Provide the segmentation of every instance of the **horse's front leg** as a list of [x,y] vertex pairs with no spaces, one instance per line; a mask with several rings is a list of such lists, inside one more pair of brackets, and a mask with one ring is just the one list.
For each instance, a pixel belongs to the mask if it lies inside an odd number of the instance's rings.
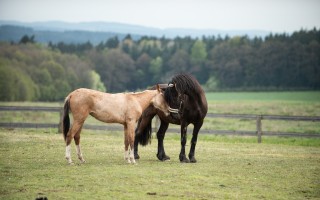
[[194,124],[193,135],[192,137],[190,151],[188,157],[189,155],[190,162],[194,163],[198,161],[195,158],[195,149],[197,141],[198,134],[201,127],[202,127],[203,121],[201,121],[199,122]]
[[131,122],[132,123],[127,123],[125,126],[125,159],[128,163],[132,163],[135,164],[136,162],[134,156],[134,141],[135,135],[134,131],[135,123]]
[[157,158],[162,161],[169,160],[170,160],[170,157],[166,155],[164,148],[163,140],[164,140],[166,130],[168,129],[169,123],[165,122],[161,120],[161,124],[159,129],[157,133],[158,145],[158,147]]
[[181,123],[181,151],[179,156],[180,162],[188,163],[190,162],[186,156],[185,151],[185,147],[187,139],[187,126],[189,126],[185,123]]
[[124,158],[128,163],[132,163],[131,162],[129,158],[129,143],[128,132],[128,128],[126,124],[124,126],[124,143],[125,147]]

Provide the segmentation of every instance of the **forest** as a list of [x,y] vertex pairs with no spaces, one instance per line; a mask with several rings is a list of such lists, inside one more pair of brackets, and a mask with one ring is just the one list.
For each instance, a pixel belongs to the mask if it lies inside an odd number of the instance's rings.
[[243,36],[230,37],[210,36],[199,38],[183,37],[169,38],[161,37],[161,38],[145,36],[135,40],[129,34],[121,40],[116,36],[94,45],[89,42],[78,44],[60,42],[44,44],[37,42],[37,38],[31,35],[24,35],[19,42],[0,42],[0,101],[61,101],[68,93],[77,88],[84,87],[113,93],[118,92],[143,90],[157,83],[167,83],[175,73],[186,72],[194,75],[207,91],[255,91],[314,90],[320,90],[320,30],[315,29],[309,30],[302,30],[289,34],[270,34],[264,38]]

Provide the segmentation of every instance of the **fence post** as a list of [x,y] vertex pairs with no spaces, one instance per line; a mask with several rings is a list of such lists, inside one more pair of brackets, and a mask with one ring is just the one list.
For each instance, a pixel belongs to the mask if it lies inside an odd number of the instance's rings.
[[262,141],[262,137],[261,139],[262,133],[262,124],[261,122],[262,116],[260,115],[257,116],[256,127],[257,131],[258,143],[261,143]]

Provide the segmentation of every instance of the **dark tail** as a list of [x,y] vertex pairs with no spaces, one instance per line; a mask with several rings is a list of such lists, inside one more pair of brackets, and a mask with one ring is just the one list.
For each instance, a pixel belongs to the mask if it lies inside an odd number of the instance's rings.
[[136,141],[143,146],[147,146],[146,145],[151,143],[152,135],[152,118],[146,118],[140,117],[139,121],[138,122],[137,127],[135,131],[135,141]]
[[68,132],[70,128],[70,120],[69,116],[70,104],[70,98],[66,99],[64,106],[63,121],[63,133],[65,141],[66,141],[66,139]]

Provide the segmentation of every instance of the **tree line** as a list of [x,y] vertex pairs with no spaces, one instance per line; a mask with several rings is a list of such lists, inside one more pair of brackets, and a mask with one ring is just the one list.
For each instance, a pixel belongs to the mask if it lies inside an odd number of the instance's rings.
[[18,44],[0,43],[0,101],[52,101],[63,100],[68,93],[73,90],[80,87],[92,88],[98,90],[105,91],[105,87],[101,81],[100,76],[93,70],[94,66],[89,62],[84,60],[73,54],[64,54],[58,51],[53,50],[36,43],[23,43],[27,39],[25,38]]
[[130,34],[121,40],[115,36],[94,46],[89,41],[83,44],[51,43],[44,45],[35,42],[36,38],[31,36],[22,38],[18,44],[0,43],[0,87],[1,91],[0,100],[31,100],[52,101],[61,100],[72,90],[81,87],[91,88],[111,92],[136,91],[158,83],[167,83],[175,73],[186,72],[194,75],[207,91],[230,90],[320,90],[320,30],[314,29],[312,30],[301,30],[290,34],[271,34],[264,38],[250,38],[246,36],[230,37],[211,36],[199,38],[183,37],[170,38],[142,37],[137,40],[131,38]]

